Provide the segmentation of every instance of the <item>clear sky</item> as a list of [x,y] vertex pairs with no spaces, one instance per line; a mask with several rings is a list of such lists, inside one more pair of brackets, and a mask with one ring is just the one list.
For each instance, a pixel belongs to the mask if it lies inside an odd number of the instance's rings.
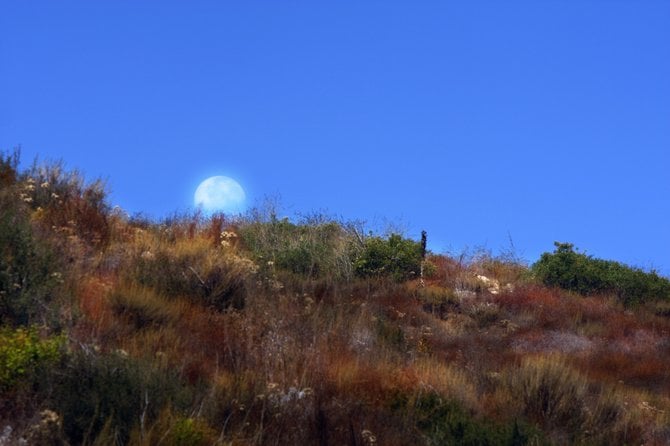
[[7,151],[20,144],[26,165],[34,158],[61,159],[90,178],[107,178],[113,205],[159,217],[190,208],[197,184],[210,175],[227,175],[240,181],[252,203],[266,196],[280,196],[287,213],[320,211],[350,219],[399,221],[414,238],[425,228],[433,251],[483,246],[495,251],[508,247],[510,235],[519,254],[532,263],[557,240],[572,243],[592,254],[670,273],[670,2],[645,0],[479,1],[171,1],[3,1],[0,13],[0,148]]

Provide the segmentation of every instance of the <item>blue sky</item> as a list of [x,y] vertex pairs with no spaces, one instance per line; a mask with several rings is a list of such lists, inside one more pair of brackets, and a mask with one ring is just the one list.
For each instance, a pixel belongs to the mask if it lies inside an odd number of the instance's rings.
[[322,211],[349,219],[400,222],[414,238],[425,228],[433,251],[484,246],[496,252],[513,241],[518,253],[532,263],[557,240],[574,243],[594,256],[614,259],[670,274],[670,16],[670,1],[565,0],[561,1],[349,1],[327,2],[287,1],[204,2],[66,1],[5,2],[0,15],[0,149],[9,150],[20,143],[26,165],[35,157],[64,160],[68,166],[108,180],[112,204],[158,217],[189,208],[197,184],[210,175],[228,175],[242,183],[251,202],[279,195],[287,213]]

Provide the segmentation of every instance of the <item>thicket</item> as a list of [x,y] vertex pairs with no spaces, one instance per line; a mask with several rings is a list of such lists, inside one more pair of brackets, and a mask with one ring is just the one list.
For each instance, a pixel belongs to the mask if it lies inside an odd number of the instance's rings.
[[622,302],[627,305],[642,303],[651,300],[670,300],[670,280],[660,276],[655,272],[646,272],[638,268],[628,266],[615,261],[599,259],[579,252],[575,249],[573,244],[555,242],[556,250],[552,253],[543,253],[540,259],[532,267],[532,271],[536,278],[546,286],[557,287],[584,295],[605,294],[614,294]]

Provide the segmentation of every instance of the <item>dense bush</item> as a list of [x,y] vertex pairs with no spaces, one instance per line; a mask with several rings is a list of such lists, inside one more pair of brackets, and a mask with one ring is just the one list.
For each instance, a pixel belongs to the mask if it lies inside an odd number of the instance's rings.
[[586,295],[609,293],[614,293],[624,304],[633,304],[655,299],[670,299],[670,281],[658,275],[654,272],[646,272],[640,269],[627,266],[618,262],[599,259],[575,251],[572,244],[555,242],[556,248],[555,253],[543,253],[540,260],[531,267],[535,277],[547,286],[554,286]]
[[422,258],[422,244],[393,233],[386,239],[375,236],[365,239],[363,248],[354,260],[354,268],[357,275],[364,277],[372,277],[389,276],[400,281],[419,277]]

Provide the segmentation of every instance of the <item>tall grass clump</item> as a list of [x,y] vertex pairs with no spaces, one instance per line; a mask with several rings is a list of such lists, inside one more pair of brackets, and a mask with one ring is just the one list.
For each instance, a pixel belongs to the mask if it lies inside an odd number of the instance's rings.
[[238,255],[226,246],[212,246],[211,240],[201,237],[190,239],[165,240],[158,236],[139,230],[140,238],[135,244],[136,249],[131,258],[130,263],[123,272],[128,280],[153,289],[167,297],[184,297],[195,302],[221,310],[230,307],[243,308],[248,290],[248,283],[256,271],[256,266],[252,261]]
[[548,357],[531,357],[523,359],[521,365],[517,368],[508,370],[505,381],[511,396],[515,401],[521,414],[528,419],[548,430],[562,430],[572,433],[580,433],[586,422],[587,414],[586,400],[588,388],[588,383],[584,377],[564,363],[561,357],[555,356]]
[[120,285],[114,288],[110,293],[108,297],[112,311],[117,315],[138,329],[161,326],[175,321],[179,319],[179,308],[175,308],[173,305],[151,288],[149,288],[130,284],[132,285]]
[[670,280],[660,276],[655,272],[648,272],[622,264],[618,262],[599,259],[577,252],[572,244],[555,242],[556,250],[552,253],[543,253],[539,261],[532,266],[533,275],[546,286],[558,287],[585,295],[602,294],[615,294],[621,302],[627,305],[637,304],[652,300],[670,300]]
[[286,218],[278,219],[274,211],[269,211],[269,217],[259,211],[239,229],[243,245],[262,268],[269,271],[276,270],[284,271],[310,279],[325,278],[333,280],[348,279],[353,275],[349,253],[351,246],[351,237],[341,224],[321,216],[309,217],[298,223],[293,223]]

